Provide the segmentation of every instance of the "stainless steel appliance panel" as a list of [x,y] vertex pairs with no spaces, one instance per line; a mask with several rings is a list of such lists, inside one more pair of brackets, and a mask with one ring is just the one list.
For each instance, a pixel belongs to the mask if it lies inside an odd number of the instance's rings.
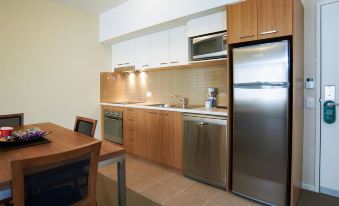
[[220,58],[225,58],[227,55],[226,42],[227,44],[227,33],[225,32],[221,32],[214,34],[210,34],[191,38],[192,54],[192,60],[196,61],[197,60],[211,59]]
[[262,44],[253,46],[249,46],[237,48],[233,49],[234,73],[234,84],[249,83],[269,83],[288,82],[289,80],[289,43],[287,40],[281,42]]
[[232,176],[232,191],[237,194],[253,199],[266,204],[281,206],[287,205],[289,197],[289,180],[290,126],[290,94],[289,90],[290,85],[289,81],[290,77],[290,63],[289,40],[238,48],[233,50],[234,58],[233,113],[233,129]]
[[104,113],[104,139],[114,142],[114,143],[123,144],[123,125],[122,112],[118,112],[105,110]]
[[288,106],[289,96],[289,90],[287,86],[272,86],[260,86],[256,87],[240,87],[234,89],[233,149],[233,173],[232,178],[233,192],[256,200],[265,203],[273,205],[286,205],[287,195],[288,169],[288,154],[289,124],[288,120],[289,110]]
[[191,178],[225,189],[226,185],[226,119],[222,117],[195,115],[185,115],[184,118],[185,135],[184,144],[184,175]]

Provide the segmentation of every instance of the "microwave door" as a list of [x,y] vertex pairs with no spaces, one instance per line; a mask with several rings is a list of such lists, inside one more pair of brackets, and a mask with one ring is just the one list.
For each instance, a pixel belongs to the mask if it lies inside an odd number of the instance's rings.
[[225,33],[221,33],[223,34],[218,34],[200,37],[194,38],[192,40],[192,58],[193,60],[214,58],[225,57],[226,55],[224,40]]

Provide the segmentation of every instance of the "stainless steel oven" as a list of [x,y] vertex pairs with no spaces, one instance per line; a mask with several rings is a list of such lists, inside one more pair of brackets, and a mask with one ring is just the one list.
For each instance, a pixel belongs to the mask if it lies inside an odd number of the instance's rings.
[[199,60],[212,59],[223,58],[227,57],[227,45],[226,47],[227,41],[227,33],[228,32],[225,31],[221,32],[210,34],[195,37],[191,38],[191,46],[192,60],[195,61]]
[[122,111],[118,111],[104,110],[104,139],[111,141],[118,144],[123,144],[123,113]]

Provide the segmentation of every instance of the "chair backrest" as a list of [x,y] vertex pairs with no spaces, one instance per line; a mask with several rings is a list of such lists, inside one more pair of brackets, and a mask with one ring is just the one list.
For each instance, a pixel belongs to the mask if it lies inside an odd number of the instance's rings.
[[8,126],[12,127],[17,126],[22,126],[24,123],[24,114],[22,113],[18,113],[20,114],[14,114],[0,115],[0,127]]
[[[61,153],[46,156],[27,159],[15,160],[11,161],[12,187],[12,193],[13,201],[15,206],[23,206],[28,202],[35,198],[39,194],[50,191],[54,191],[54,189],[74,181],[73,176],[83,176],[85,167],[87,171],[86,182],[87,189],[81,199],[76,201],[75,205],[96,205],[96,181],[101,142],[96,141],[73,150]],[[55,199],[57,197],[53,197],[54,193],[52,192],[52,196],[43,205],[48,205],[51,203],[51,199]],[[33,205],[35,203],[29,203]]]
[[77,116],[76,119],[75,124],[74,131],[84,134],[91,137],[94,137],[95,132],[97,123],[97,120],[95,120],[83,117]]

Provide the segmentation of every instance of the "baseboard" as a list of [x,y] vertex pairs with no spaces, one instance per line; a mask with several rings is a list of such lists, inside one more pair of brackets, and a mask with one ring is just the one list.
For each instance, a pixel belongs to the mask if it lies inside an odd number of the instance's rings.
[[316,191],[315,188],[315,186],[314,185],[304,184],[303,182],[302,187],[302,189],[314,192]]

